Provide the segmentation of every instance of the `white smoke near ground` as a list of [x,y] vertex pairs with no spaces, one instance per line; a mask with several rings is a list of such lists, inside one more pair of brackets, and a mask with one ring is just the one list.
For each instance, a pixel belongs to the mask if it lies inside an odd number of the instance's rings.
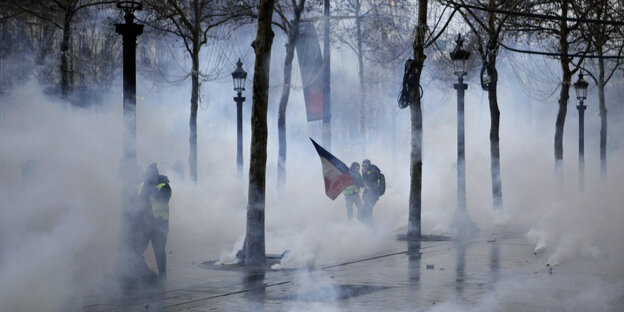
[[114,250],[119,214],[119,196],[121,189],[117,182],[119,154],[115,136],[119,123],[114,113],[73,110],[63,103],[49,100],[38,91],[40,87],[34,83],[28,83],[4,100],[5,111],[0,142],[3,151],[2,162],[3,177],[0,190],[3,200],[0,222],[0,263],[0,311],[59,311],[64,309],[82,294],[75,286],[78,281],[83,285],[92,285],[98,282],[96,277],[109,268],[106,264],[112,264],[109,251]]
[[331,276],[327,275],[325,272],[316,270],[309,272],[301,272],[296,275],[292,282],[293,288],[297,293],[287,303],[284,308],[285,311],[319,311],[326,312],[343,311],[337,303],[339,292]]
[[[1,164],[3,175],[0,191],[4,206],[0,213],[0,311],[63,311],[80,305],[87,295],[100,295],[104,292],[115,293],[115,281],[110,279],[114,274],[119,238],[119,229],[122,182],[119,167],[121,156],[122,123],[121,100],[88,109],[75,109],[68,103],[51,99],[40,92],[42,87],[31,81],[3,98],[0,142],[3,152]],[[200,160],[200,180],[202,172],[211,172],[211,180],[220,182],[194,184],[171,169],[177,160],[187,160],[188,145],[182,137],[187,136],[186,100],[179,102],[174,94],[161,101],[139,94],[137,109],[137,140],[139,164],[144,168],[151,162],[158,162],[161,173],[169,175],[174,191],[171,201],[172,210],[168,250],[170,265],[209,259],[216,255],[213,251],[223,247],[244,231],[244,192],[239,192],[243,184],[227,171],[235,172],[235,163],[228,167],[221,158],[232,159],[228,149],[234,144],[221,142],[218,135],[211,141],[199,139],[200,144],[228,147],[210,153],[214,162]],[[146,253],[147,262],[154,269],[155,265],[150,248]]]
[[357,221],[350,222],[338,222],[322,226],[310,227],[296,233],[276,233],[272,246],[282,246],[281,248],[289,251],[288,257],[282,260],[280,264],[273,268],[299,268],[303,267],[314,268],[340,263],[347,260],[353,260],[363,258],[378,253],[383,246],[384,241],[381,236],[376,235],[367,225],[362,224]]
[[535,254],[543,252],[546,247],[548,244],[548,234],[531,228],[527,234],[526,236],[527,238],[531,243],[531,244],[535,245],[534,252]]
[[554,310],[569,311],[612,311],[612,304],[618,301],[622,291],[621,285],[604,281],[597,277],[586,274],[579,276],[562,276],[553,278],[553,275],[543,275],[536,277],[534,273],[530,275],[518,275],[504,279],[494,284],[492,289],[476,302],[472,301],[467,302],[460,298],[435,305],[427,311],[436,312],[460,312],[493,311],[550,311]]

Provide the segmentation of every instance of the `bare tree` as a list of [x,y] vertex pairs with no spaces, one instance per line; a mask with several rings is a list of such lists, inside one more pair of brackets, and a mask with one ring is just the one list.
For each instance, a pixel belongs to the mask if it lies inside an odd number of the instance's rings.
[[11,2],[5,1],[1,2],[0,3],[0,23],[4,23],[8,21],[8,20],[16,17],[20,15],[20,10],[17,10],[15,5]]
[[150,26],[181,39],[191,59],[191,69],[190,73],[192,86],[190,104],[190,118],[189,123],[190,131],[189,140],[190,148],[189,159],[190,175],[193,182],[197,183],[197,117],[200,88],[200,54],[201,48],[211,40],[223,35],[212,30],[231,21],[235,17],[229,9],[234,6],[234,1],[206,0],[185,0],[181,1],[171,0],[146,0],[142,2],[148,10],[149,14],[146,23]]
[[[6,75],[7,69],[6,62],[9,57],[13,56],[17,41],[15,37],[17,28],[16,24],[19,13],[10,3],[2,2],[0,5],[0,40],[3,44],[0,48],[0,96],[2,96],[10,82]],[[0,120],[3,118],[4,104],[0,105]]]
[[[340,28],[334,27],[333,34],[337,39],[351,49],[356,55],[358,62],[358,78],[360,86],[359,94],[360,124],[360,129],[359,133],[360,139],[360,148],[364,154],[366,149],[367,117],[367,107],[365,99],[366,95],[365,79],[364,75],[362,21],[367,17],[369,12],[362,12],[362,0],[346,0],[337,2],[337,11],[341,18],[340,23]],[[352,20],[355,22],[353,26]]]
[[[407,236],[409,249],[413,251],[417,250],[421,236],[422,171],[422,140],[423,130],[422,107],[422,97],[420,86],[423,66],[426,59],[425,50],[433,44],[445,30],[453,16],[454,12],[449,15],[443,13],[436,17],[436,27],[429,28],[427,22],[428,14],[428,0],[418,0],[418,6],[417,25],[415,29],[415,37],[412,45],[414,58],[406,63],[403,81],[403,89],[399,101],[399,106],[403,108],[410,106],[411,124],[410,180],[409,211]],[[447,18],[447,23],[439,22]]]
[[31,61],[28,56],[32,54],[32,46],[34,42],[30,41],[28,35],[29,25],[23,13],[10,3],[3,1],[0,5],[0,41],[4,43],[0,47],[0,95],[10,88],[11,85],[25,78],[29,73],[24,69],[30,67],[29,61]]
[[78,94],[74,98],[80,100],[80,104],[88,101],[97,101],[110,89],[121,59],[121,43],[115,30],[114,24],[110,22],[111,18],[110,14],[102,10],[91,10],[88,15],[84,17],[80,28],[75,34],[73,50],[70,70],[72,83]]
[[267,118],[269,87],[269,79],[271,48],[274,34],[271,28],[272,17],[274,9],[274,0],[260,0],[258,7],[258,23],[256,39],[252,44],[256,54],[254,69],[253,88],[253,100],[251,121],[252,129],[250,157],[250,165],[248,195],[247,220],[246,234],[244,250],[244,265],[262,265],[265,260],[265,247],[264,224],[266,172],[267,148]]
[[[586,59],[583,69],[594,81],[598,89],[600,118],[601,123],[600,128],[600,150],[601,176],[605,180],[607,173],[607,156],[606,152],[607,140],[607,115],[605,87],[622,64],[622,58],[607,59],[607,53],[609,56],[622,57],[624,45],[623,40],[623,34],[620,28],[606,24],[588,23],[582,26],[583,36],[586,41],[590,43],[590,53],[595,54],[596,58]],[[601,1],[596,0],[585,3],[589,10],[588,18],[599,20],[616,20],[622,16],[618,16],[618,4],[614,1]]]
[[[555,163],[555,172],[561,183],[563,180],[563,171],[562,167],[563,161],[563,138],[564,128],[567,111],[567,107],[572,75],[577,72],[582,62],[582,59],[575,63],[573,62],[573,58],[568,56],[570,49],[571,42],[577,41],[577,39],[570,39],[574,31],[578,29],[580,25],[578,22],[569,26],[567,21],[560,21],[554,25],[554,27],[549,30],[558,37],[559,45],[559,53],[561,53],[560,62],[562,73],[562,82],[559,100],[559,108],[556,120],[555,136],[554,141]],[[559,11],[563,17],[568,17],[571,10],[571,4],[572,0],[555,1],[555,10]]]
[[[291,86],[292,64],[297,40],[299,36],[299,26],[302,13],[306,4],[306,0],[288,0],[283,4],[278,1],[275,5],[275,11],[279,17],[279,21],[273,23],[287,34],[286,53],[284,64],[283,82],[278,111],[278,142],[279,146],[278,155],[278,162],[277,185],[279,189],[283,189],[285,182],[285,171],[287,144],[286,141],[286,112]],[[288,18],[292,13],[292,20]]]
[[[470,28],[472,32],[472,36],[476,39],[478,52],[482,62],[482,80],[485,76],[486,81],[481,82],[482,88],[488,92],[488,97],[491,121],[489,134],[490,140],[491,174],[493,205],[494,209],[502,209],[503,201],[502,182],[500,168],[500,146],[499,142],[500,114],[497,95],[498,73],[496,66],[500,47],[499,43],[503,40],[506,34],[507,24],[510,15],[504,14],[495,14],[493,10],[515,8],[519,6],[521,1],[481,0],[458,0],[457,2],[463,6],[457,6],[461,15],[466,23]],[[467,4],[488,8],[487,12],[473,10],[466,7]]]
[[[398,60],[400,56],[410,49],[411,35],[411,27],[403,17],[410,16],[414,8],[411,1],[379,1],[343,0],[336,3],[335,25],[332,30],[332,36],[345,46],[352,50],[357,58],[358,70],[359,92],[357,92],[357,105],[359,109],[359,146],[363,154],[366,152],[368,134],[372,133],[374,109],[369,91],[372,87],[372,81],[380,74],[373,66],[388,62],[386,54],[395,54],[392,60]],[[395,26],[404,25],[410,30],[405,31],[409,34],[401,38],[404,33]],[[391,41],[398,35],[401,39],[398,55],[396,42]],[[370,63],[370,69],[365,70],[365,60]]]
[[407,231],[408,242],[415,242],[420,241],[422,233],[421,224],[422,182],[422,124],[422,107],[420,89],[420,81],[423,67],[426,56],[424,52],[426,45],[427,19],[427,14],[428,0],[419,0],[418,5],[418,17],[416,29],[416,35],[413,44],[414,64],[411,68],[406,65],[406,72],[412,72],[408,74],[413,76],[413,82],[411,82],[409,87],[411,91],[409,92],[411,121],[411,149],[409,210],[408,221],[408,233]]
[[571,57],[572,52],[576,52],[587,51],[588,45],[582,38],[579,31],[581,24],[577,19],[576,23],[565,20],[570,17],[584,17],[583,13],[577,10],[581,8],[577,5],[578,0],[567,0],[537,1],[528,2],[532,5],[531,10],[535,10],[551,16],[560,16],[562,19],[520,19],[519,28],[525,31],[534,31],[545,40],[541,40],[548,44],[551,50],[553,45],[559,55],[558,57],[561,69],[561,83],[558,104],[559,106],[555,126],[554,146],[555,164],[555,174],[559,182],[563,183],[563,136],[568,104],[571,81],[573,74],[577,72],[583,61],[583,57],[575,58]]
[[13,5],[20,10],[42,20],[50,23],[62,31],[62,38],[60,48],[60,86],[62,98],[67,99],[71,90],[70,79],[70,70],[68,60],[68,56],[70,49],[72,26],[78,13],[83,10],[91,7],[114,3],[117,1],[91,0],[58,0],[54,1],[34,0],[10,0]]

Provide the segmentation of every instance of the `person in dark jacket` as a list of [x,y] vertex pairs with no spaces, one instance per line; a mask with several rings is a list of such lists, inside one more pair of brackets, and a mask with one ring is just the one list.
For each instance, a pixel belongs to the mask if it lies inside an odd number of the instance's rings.
[[372,164],[371,164],[370,160],[366,159],[362,163],[362,177],[364,184],[364,190],[362,196],[363,206],[362,210],[362,214],[358,216],[361,221],[368,224],[373,225],[372,210],[378,199],[380,195],[378,191],[378,187],[380,178],[380,171],[378,167]]
[[348,220],[351,220],[353,216],[353,206],[355,203],[358,213],[358,217],[362,212],[362,203],[360,197],[360,189],[364,186],[362,178],[360,174],[360,166],[358,162],[352,162],[350,169],[350,175],[356,183],[347,187],[343,192],[345,198]]
[[125,229],[126,250],[122,252],[121,262],[127,265],[122,271],[122,278],[124,283],[124,287],[130,290],[136,287],[137,282],[142,283],[155,281],[157,276],[147,265],[144,258],[144,253],[150,241],[149,234],[152,224],[151,220],[152,216],[152,212],[150,200],[153,194],[158,181],[159,174],[156,162],[152,163],[144,172],[142,181],[137,186],[137,192],[132,202],[133,208],[126,212],[126,224],[121,226]]
[[166,278],[166,252],[165,248],[169,229],[169,202],[172,192],[167,176],[159,175],[158,183],[156,186],[156,190],[151,201],[152,214],[151,225],[151,229],[149,235],[150,240],[153,248],[158,269],[159,278],[163,279]]
[[172,191],[167,177],[159,174],[156,164],[154,162],[146,171],[145,180],[138,185],[137,192],[139,199],[139,204],[141,207],[143,221],[140,223],[142,227],[142,254],[146,250],[150,242],[154,251],[156,261],[158,269],[158,276],[161,280],[166,278],[166,252],[165,250],[169,226],[169,201],[171,197]]

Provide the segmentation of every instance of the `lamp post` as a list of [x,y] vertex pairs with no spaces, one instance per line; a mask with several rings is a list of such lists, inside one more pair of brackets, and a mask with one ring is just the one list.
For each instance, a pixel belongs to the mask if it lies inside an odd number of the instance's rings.
[[117,33],[123,36],[123,118],[124,122],[123,145],[123,166],[125,174],[138,174],[137,169],[136,136],[136,39],[143,31],[143,25],[134,23],[134,11],[142,9],[142,4],[137,1],[117,1],[117,8],[122,9],[124,13],[125,24],[115,24]]
[[468,85],[463,82],[463,78],[467,73],[466,68],[470,53],[462,48],[463,40],[459,34],[456,41],[457,44],[455,48],[450,54],[453,64],[455,74],[458,78],[458,82],[453,86],[457,91],[457,210],[454,218],[454,222],[460,232],[474,228],[474,225],[467,214],[466,201],[465,156],[464,131],[464,95]]
[[132,270],[136,265],[137,258],[135,242],[137,235],[136,217],[137,213],[137,206],[134,200],[139,176],[137,160],[136,143],[136,39],[143,31],[143,25],[134,24],[134,11],[142,9],[142,3],[135,1],[117,1],[117,7],[124,12],[125,24],[115,24],[116,32],[123,36],[123,121],[124,125],[123,136],[123,156],[121,166],[123,184],[122,199],[121,242],[120,262],[127,268],[121,268],[125,279],[136,279],[136,274]]
[[234,85],[234,91],[237,92],[237,97],[234,97],[237,107],[237,169],[239,177],[242,177],[242,167],[243,163],[242,148],[242,105],[245,100],[245,97],[242,97],[242,91],[246,90],[244,88],[247,75],[247,72],[244,71],[242,67],[243,64],[239,57],[236,70],[232,74],[233,81]]
[[579,74],[578,80],[574,83],[574,87],[576,92],[577,98],[580,102],[576,107],[577,107],[579,114],[579,162],[578,166],[579,170],[579,188],[581,191],[584,190],[584,112],[586,108],[586,105],[584,105],[584,100],[586,99],[587,95],[588,82],[583,79],[583,74],[581,71]]

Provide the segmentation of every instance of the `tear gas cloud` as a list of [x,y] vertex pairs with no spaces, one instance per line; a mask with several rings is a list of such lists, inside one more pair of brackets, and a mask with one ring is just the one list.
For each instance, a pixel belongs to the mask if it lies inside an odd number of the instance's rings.
[[[93,109],[73,109],[69,104],[43,96],[40,86],[30,81],[4,97],[0,136],[3,208],[0,213],[0,311],[61,311],[79,304],[84,297],[101,291],[114,267],[121,213],[121,184],[119,167],[122,151],[122,117],[120,93],[113,91],[109,101]],[[557,105],[530,99],[502,78],[499,94],[501,113],[501,169],[505,210],[496,216],[492,211],[489,142],[489,113],[487,99],[470,79],[466,102],[466,166],[468,211],[482,231],[513,231],[525,233],[537,252],[547,253],[551,264],[606,258],[613,268],[622,268],[622,209],[622,143],[610,136],[609,171],[605,183],[599,177],[597,105],[589,100],[586,123],[586,191],[577,191],[576,166],[576,115],[570,109],[564,137],[564,185],[558,185],[554,179],[552,143]],[[291,93],[287,116],[288,157],[285,192],[276,191],[277,145],[277,105],[281,88],[283,53],[282,38],[277,36],[272,57],[267,171],[266,242],[268,254],[290,250],[290,256],[279,267],[324,266],[388,251],[385,242],[406,231],[408,217],[410,130],[408,110],[398,111],[395,125],[389,121],[396,99],[390,95],[372,104],[382,113],[364,154],[349,133],[356,132],[359,116],[357,108],[357,64],[347,51],[336,52],[332,80],[342,82],[333,88],[332,153],[346,163],[370,158],[387,177],[387,190],[374,208],[375,232],[356,222],[347,222],[342,196],[332,202],[325,195],[320,161],[307,137],[312,137],[321,143],[321,122],[306,122],[302,91],[295,87]],[[188,122],[190,83],[146,92],[139,77],[137,112],[137,149],[141,167],[156,161],[161,172],[170,178],[173,191],[168,245],[170,267],[209,260],[231,261],[242,244],[245,228],[250,137],[251,85],[246,92],[243,133],[244,178],[237,178],[235,108],[230,80],[203,83],[203,104],[198,116],[198,184],[188,180]],[[423,188],[422,233],[452,235],[451,220],[455,211],[456,173],[456,105],[450,77],[448,89],[426,91],[424,99]],[[610,116],[609,133],[622,132],[621,116]],[[245,68],[252,75],[253,54],[246,53]],[[318,283],[332,284],[326,277],[301,275]],[[172,169],[179,160],[187,168],[182,176]],[[302,83],[295,65],[293,85]],[[151,267],[155,265],[150,252],[145,253]],[[335,310],[333,305],[312,308]]]

